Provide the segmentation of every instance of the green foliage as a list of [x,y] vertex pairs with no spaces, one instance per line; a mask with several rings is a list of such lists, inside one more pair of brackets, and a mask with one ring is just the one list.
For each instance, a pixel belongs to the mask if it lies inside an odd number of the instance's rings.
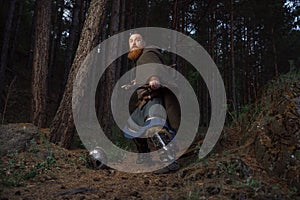
[[250,105],[245,105],[240,108],[240,111],[229,112],[231,111],[229,110],[227,110],[233,121],[232,121],[231,125],[238,126],[243,126],[242,130],[246,130],[248,127],[256,118],[261,111],[263,106],[254,104],[248,104]]
[[79,155],[81,156],[78,157],[78,161],[84,163],[86,166],[89,159],[89,155],[87,153],[83,153]]
[[132,140],[124,137],[124,135],[121,130],[116,126],[118,125],[115,125],[111,128],[113,129],[112,134],[112,140],[114,144],[120,148],[123,148],[121,149],[131,151],[135,149],[135,146]]
[[300,193],[298,193],[299,190],[300,189],[295,186],[293,186],[289,188],[289,197],[292,198],[298,196],[296,195]]
[[41,170],[42,172],[48,170],[52,168],[50,167],[53,167],[56,162],[55,157],[54,159],[53,155],[48,155],[50,156],[47,156],[45,160],[43,162],[39,162],[35,164],[35,168]]
[[[195,187],[193,190],[189,191],[188,190],[187,199],[190,200],[199,200],[201,196],[201,194],[205,193],[205,191],[203,187]],[[206,197],[204,196],[202,196],[202,199],[206,199]]]
[[[43,174],[52,169],[56,166],[56,159],[53,152],[54,150],[45,135],[39,132],[40,138],[39,145],[35,139],[30,140],[30,147],[27,153],[21,153],[14,151],[8,153],[6,157],[0,159],[0,186],[14,186],[12,187],[23,185],[24,181],[28,180],[33,179],[40,174]],[[27,162],[32,162],[36,162],[29,166]]]
[[199,80],[200,78],[200,73],[199,75],[198,71],[197,71],[192,70],[188,71],[188,77],[187,77],[192,86],[195,87],[195,86]]
[[4,161],[0,160],[0,176],[1,178],[0,185],[5,186],[18,186],[22,185],[25,180],[33,179],[34,178],[38,175],[43,173],[48,170],[52,169],[53,166],[55,166],[56,161],[54,157],[53,156],[49,156],[44,160],[36,163],[31,167],[25,167],[24,159],[20,159],[16,153],[12,158],[11,156],[5,164]]
[[251,178],[247,178],[246,181],[246,185],[251,187],[252,188],[260,188],[262,184],[260,180]]
[[48,156],[44,161],[38,162],[32,167],[25,167],[25,160],[20,158],[18,153],[13,153],[15,154],[11,155],[9,159],[5,162],[2,160],[0,160],[0,176],[1,178],[0,185],[5,186],[18,186],[22,185],[25,180],[27,180],[35,178],[38,174],[42,174],[43,173],[47,170],[51,169],[54,165],[56,161],[54,157],[52,156]]
[[218,167],[218,171],[223,174],[226,174],[235,175],[239,174],[240,169],[239,168],[240,166],[236,164],[229,160],[225,163],[221,162],[217,162],[216,165]]

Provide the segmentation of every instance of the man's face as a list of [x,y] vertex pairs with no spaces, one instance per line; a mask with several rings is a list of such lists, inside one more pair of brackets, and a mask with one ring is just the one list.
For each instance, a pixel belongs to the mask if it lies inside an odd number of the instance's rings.
[[129,41],[129,45],[130,51],[144,48],[145,44],[141,35],[139,34],[134,34],[130,36]]

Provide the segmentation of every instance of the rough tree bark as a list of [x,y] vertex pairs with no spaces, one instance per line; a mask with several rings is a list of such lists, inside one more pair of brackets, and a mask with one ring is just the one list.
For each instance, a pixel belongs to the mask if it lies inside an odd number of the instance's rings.
[[[108,137],[112,139],[112,126],[113,124],[111,108],[111,98],[116,76],[116,69],[121,66],[120,65],[119,60],[112,62],[112,64],[106,69],[105,75],[105,79],[104,84],[105,86],[103,106],[103,111],[101,119],[101,124],[103,125],[103,129]],[[111,36],[115,35],[118,31],[119,30],[120,12],[120,1],[118,0],[113,0],[112,3],[112,12],[110,22],[110,34]],[[118,51],[117,44],[118,46],[118,41],[115,41],[115,43],[112,48],[111,51]],[[110,52],[110,56],[111,55],[115,54],[115,52]]]
[[33,67],[32,90],[32,118],[33,124],[39,127],[46,127],[46,115],[47,93],[47,80],[48,72],[49,52],[50,38],[51,16],[51,0],[37,0],[36,3],[35,12],[37,12],[36,19],[35,35],[35,42],[33,56]]
[[73,84],[76,77],[78,71],[82,63],[88,54],[95,46],[95,40],[97,40],[100,29],[99,22],[100,24],[101,16],[104,13],[107,0],[92,0],[90,4],[88,15],[85,22],[81,36],[76,54],[69,74],[67,83],[65,91],[61,102],[55,117],[50,127],[50,141],[54,143],[59,144],[65,148],[70,148],[75,129],[72,112],[72,94]]

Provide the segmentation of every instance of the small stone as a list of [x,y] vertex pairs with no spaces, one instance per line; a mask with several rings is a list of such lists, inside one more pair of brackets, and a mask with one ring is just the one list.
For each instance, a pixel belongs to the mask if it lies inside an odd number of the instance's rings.
[[211,195],[216,195],[220,193],[220,188],[218,187],[210,186],[207,188],[207,192]]
[[149,185],[150,184],[150,180],[146,179],[144,182],[145,185]]
[[167,194],[164,194],[162,195],[157,199],[162,200],[172,200],[172,197],[171,196]]
[[94,180],[93,181],[97,182],[101,181],[101,178],[100,177],[96,177],[92,179]]
[[136,197],[140,196],[139,193],[140,192],[134,191],[130,193],[130,195]]
[[106,176],[110,176],[111,175],[111,171],[109,170],[105,170],[104,173]]
[[78,199],[83,200],[87,198],[84,196],[80,196],[80,198]]

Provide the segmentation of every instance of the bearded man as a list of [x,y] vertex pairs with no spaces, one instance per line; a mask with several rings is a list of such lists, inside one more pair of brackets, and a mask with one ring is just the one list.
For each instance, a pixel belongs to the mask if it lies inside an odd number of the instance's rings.
[[[172,140],[179,126],[180,120],[180,108],[176,97],[167,87],[163,87],[163,78],[161,75],[161,70],[157,70],[156,65],[164,65],[165,63],[161,52],[153,46],[147,46],[141,34],[135,33],[130,36],[129,43],[130,52],[128,54],[128,58],[134,63],[134,67],[136,67],[136,78],[133,82],[139,82],[144,81],[145,87],[139,88],[137,91],[138,101],[137,108],[133,111],[126,127],[124,130],[125,135],[134,135],[135,132],[139,132],[139,127],[146,127],[146,138],[137,137],[133,137],[133,140],[136,145],[138,152],[140,153],[136,162],[137,164],[148,163],[151,159],[149,154],[144,154],[150,152],[148,135],[155,132],[159,133],[159,139],[162,143],[167,144]],[[173,170],[177,170],[179,166],[176,161],[158,172],[161,173],[167,173]],[[160,161],[170,161],[170,155],[165,155],[163,151]],[[142,69],[149,68],[154,69],[147,74]],[[153,150],[157,150],[159,145],[152,144]]]

